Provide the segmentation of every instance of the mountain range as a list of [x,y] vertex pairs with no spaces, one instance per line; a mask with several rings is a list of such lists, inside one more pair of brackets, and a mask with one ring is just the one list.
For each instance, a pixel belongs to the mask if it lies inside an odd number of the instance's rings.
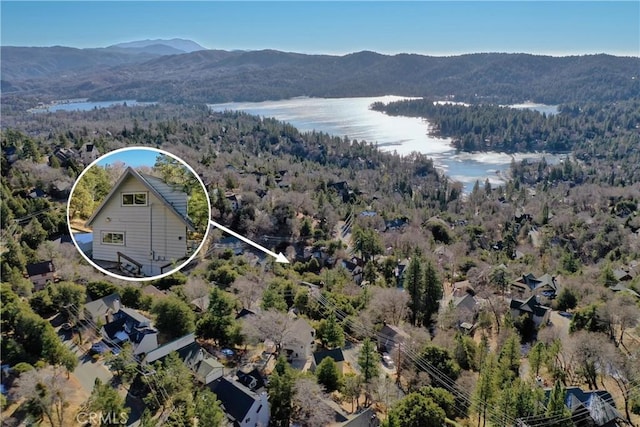
[[86,97],[98,100],[131,99],[156,101],[209,103],[231,101],[255,101],[303,96],[329,97],[395,95],[436,97],[471,102],[507,103],[529,101],[553,104],[572,102],[625,100],[640,97],[640,58],[599,55],[556,57],[522,54],[486,53],[444,57],[436,57],[413,54],[385,55],[368,51],[339,56],[302,54],[272,50],[247,51],[206,50],[194,42],[175,40],[149,40],[121,44],[99,49],[77,49],[65,47],[2,47],[2,97],[31,96],[47,99]]

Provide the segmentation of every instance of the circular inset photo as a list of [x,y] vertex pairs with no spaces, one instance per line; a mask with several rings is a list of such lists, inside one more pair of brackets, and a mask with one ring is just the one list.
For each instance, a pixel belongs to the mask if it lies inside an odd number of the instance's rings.
[[110,152],[91,163],[80,175],[72,188],[67,207],[68,225],[75,244],[85,259],[102,272],[117,278],[135,281],[156,279],[173,273],[192,261],[204,244],[209,230],[211,206],[205,186],[193,169],[181,159],[165,151],[147,147],[129,147]]

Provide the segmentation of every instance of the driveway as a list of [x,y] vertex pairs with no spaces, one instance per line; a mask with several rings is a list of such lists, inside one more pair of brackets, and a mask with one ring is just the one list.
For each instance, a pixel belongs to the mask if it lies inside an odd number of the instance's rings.
[[103,365],[101,360],[96,361],[88,354],[86,350],[75,344],[69,335],[66,335],[63,331],[59,331],[60,337],[64,345],[68,347],[78,358],[78,364],[73,373],[84,390],[90,394],[92,392],[95,381],[98,377],[103,383],[109,383],[114,375]]

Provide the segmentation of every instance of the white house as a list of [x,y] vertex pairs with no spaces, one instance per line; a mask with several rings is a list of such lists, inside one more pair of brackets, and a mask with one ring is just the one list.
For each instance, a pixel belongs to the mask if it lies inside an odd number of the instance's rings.
[[93,143],[85,143],[79,151],[80,158],[85,165],[87,165],[98,158],[100,155],[99,151]]
[[85,224],[93,230],[92,257],[100,266],[100,261],[116,263],[119,269],[137,276],[155,276],[169,270],[176,261],[186,259],[189,253],[187,239],[188,231],[193,231],[194,227],[187,215],[187,194],[180,188],[175,188],[156,177],[140,173],[129,167],[118,180],[111,191]]
[[133,353],[135,356],[148,353],[158,347],[158,342],[157,338],[158,332],[151,324],[150,320],[136,311],[132,309],[121,307],[119,311],[113,314],[113,320],[102,327],[101,334],[104,340],[116,345],[121,345],[127,342],[132,343]]
[[282,343],[282,349],[290,360],[305,360],[309,358],[315,348],[315,331],[306,320],[298,317],[293,323],[289,332]]
[[256,393],[233,379],[223,377],[208,385],[211,390],[215,393],[222,406],[230,422],[234,426],[259,427],[268,427],[270,418],[270,409],[267,394],[266,392]]

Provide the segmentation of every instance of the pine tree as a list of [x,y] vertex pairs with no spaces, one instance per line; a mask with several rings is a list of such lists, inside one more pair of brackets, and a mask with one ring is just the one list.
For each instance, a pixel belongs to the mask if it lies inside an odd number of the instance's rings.
[[341,384],[341,376],[337,366],[334,360],[330,357],[325,357],[317,367],[315,372],[317,379],[318,383],[323,386],[328,393],[332,392],[339,389]]
[[358,363],[365,383],[370,383],[372,379],[376,378],[379,374],[380,364],[379,356],[375,348],[375,344],[367,337],[363,342],[358,358]]
[[124,399],[118,392],[118,391],[109,384],[103,384],[99,378],[96,378],[94,386],[86,405],[86,410],[89,411],[102,414],[109,417],[111,422],[102,423],[103,426],[120,425],[126,422],[128,418],[129,408],[125,407],[125,403]]
[[550,418],[554,418],[554,425],[559,427],[572,426],[571,418],[571,414],[565,403],[565,391],[560,381],[556,381],[549,395],[545,415]]
[[422,323],[424,327],[431,324],[434,315],[438,312],[440,301],[443,295],[443,290],[442,283],[438,277],[435,268],[431,262],[427,262],[424,274],[424,292],[422,308]]
[[293,409],[292,406],[292,400],[294,392],[295,377],[284,356],[280,356],[269,380],[268,389],[268,396],[271,414],[270,419],[270,425],[277,427],[289,427]]
[[496,370],[496,362],[494,354],[488,354],[485,359],[484,363],[481,368],[473,398],[474,407],[475,407],[478,414],[478,425],[480,425],[481,419],[483,427],[486,423],[487,413],[488,409],[492,406],[496,393],[495,385],[493,379],[494,374]]
[[325,319],[321,320],[321,321],[318,333],[323,345],[328,348],[338,348],[343,346],[345,342],[344,330],[340,324],[338,323],[334,313],[332,313]]
[[539,340],[531,349],[528,355],[528,359],[532,372],[535,376],[539,376],[539,370],[545,360],[545,345]]
[[421,261],[418,257],[414,257],[410,262],[403,281],[404,287],[409,294],[409,299],[410,321],[413,326],[416,326],[421,315],[423,302],[423,277]]

